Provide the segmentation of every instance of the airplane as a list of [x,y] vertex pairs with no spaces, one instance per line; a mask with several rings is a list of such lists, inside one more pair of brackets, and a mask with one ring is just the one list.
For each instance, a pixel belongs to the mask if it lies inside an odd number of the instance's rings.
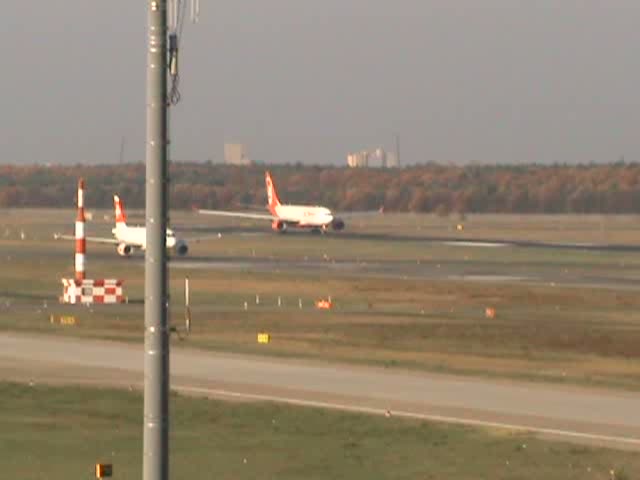
[[[118,195],[114,195],[115,223],[115,228],[111,229],[115,238],[86,237],[86,241],[91,242],[115,244],[117,253],[121,256],[128,257],[133,253],[134,249],[146,250],[146,227],[142,226],[130,226],[126,224],[127,219],[123,203]],[[187,255],[189,248],[187,242],[183,239],[176,237],[174,231],[167,227],[166,234],[166,248],[180,256]],[[55,234],[55,239],[67,239],[74,240],[74,236]]]
[[265,174],[265,181],[267,193],[269,214],[198,209],[198,212],[202,214],[244,218],[264,220],[270,220],[272,229],[279,233],[284,233],[290,228],[310,229],[313,233],[326,232],[331,228],[336,231],[342,231],[346,225],[343,217],[361,215],[368,215],[372,213],[381,213],[382,209],[376,212],[357,212],[344,214],[338,217],[329,209],[321,206],[287,205],[280,203],[276,188],[270,173],[268,170]]

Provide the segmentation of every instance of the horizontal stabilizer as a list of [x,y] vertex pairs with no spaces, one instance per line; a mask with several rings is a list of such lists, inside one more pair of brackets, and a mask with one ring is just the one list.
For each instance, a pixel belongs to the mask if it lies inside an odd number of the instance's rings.
[[[86,237],[85,241],[91,242],[98,243],[119,244],[120,242],[114,238],[92,237]],[[71,240],[75,240],[75,236],[71,235],[64,235],[57,233],[54,234],[54,239]]]

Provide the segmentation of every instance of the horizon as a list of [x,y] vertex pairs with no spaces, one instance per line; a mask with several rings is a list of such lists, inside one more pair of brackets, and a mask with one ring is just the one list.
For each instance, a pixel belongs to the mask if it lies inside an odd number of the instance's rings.
[[[518,163],[500,162],[488,163],[463,163],[430,161],[421,163],[409,164],[404,164],[397,167],[384,167],[377,165],[373,165],[365,167],[350,167],[346,164],[320,164],[295,162],[291,163],[267,163],[259,161],[255,161],[248,165],[238,165],[222,162],[213,162],[209,160],[198,161],[184,160],[170,160],[170,164],[185,166],[197,166],[208,165],[214,167],[226,167],[240,169],[268,168],[273,167],[323,169],[342,169],[356,171],[387,171],[391,172],[415,168],[420,168],[434,166],[440,167],[463,168],[469,167],[478,168],[542,167],[547,168],[572,168],[640,166],[640,161],[619,160],[610,162],[590,162],[578,163],[562,162],[546,163],[536,162]],[[90,168],[104,168],[141,166],[145,167],[144,161],[134,162],[129,161],[122,163],[118,162],[90,163],[76,162],[78,163],[62,162],[30,163],[20,164],[16,163],[0,162],[0,167],[30,168],[34,167],[49,168],[70,168],[78,166]]]

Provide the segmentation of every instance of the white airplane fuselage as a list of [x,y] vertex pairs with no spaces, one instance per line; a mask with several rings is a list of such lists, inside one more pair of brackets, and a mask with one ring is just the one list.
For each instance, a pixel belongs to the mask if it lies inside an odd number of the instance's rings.
[[334,219],[332,212],[328,209],[324,207],[314,206],[288,205],[276,205],[274,209],[275,216],[285,222],[296,223],[298,227],[315,228],[325,228],[331,225]]
[[[128,226],[125,224],[119,224],[111,230],[116,239],[123,244],[146,250],[146,227],[140,226]],[[178,242],[173,231],[171,229],[167,229],[166,240],[166,246],[169,250],[175,248]]]

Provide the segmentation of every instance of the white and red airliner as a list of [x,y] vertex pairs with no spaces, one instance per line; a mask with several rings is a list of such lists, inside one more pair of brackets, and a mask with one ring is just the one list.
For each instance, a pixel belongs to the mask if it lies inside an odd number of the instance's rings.
[[271,221],[272,229],[283,234],[290,228],[309,229],[313,232],[325,232],[331,229],[338,231],[345,229],[345,222],[343,218],[347,216],[368,215],[381,212],[355,212],[337,216],[329,209],[321,206],[290,205],[282,204],[279,199],[275,185],[268,170],[265,174],[265,181],[267,193],[269,214],[212,210],[197,210],[202,214],[265,220]]
[[[135,249],[146,250],[146,227],[142,226],[129,226],[126,222],[127,219],[123,203],[118,195],[114,195],[115,223],[115,228],[112,228],[113,238],[93,237],[86,237],[86,242],[106,243],[115,244],[117,253],[121,256],[127,257],[131,255]],[[184,239],[176,237],[175,233],[169,228],[166,229],[166,246],[168,250],[180,256],[185,256],[188,252],[189,248],[187,243]],[[56,234],[54,238],[73,240],[74,236]]]

